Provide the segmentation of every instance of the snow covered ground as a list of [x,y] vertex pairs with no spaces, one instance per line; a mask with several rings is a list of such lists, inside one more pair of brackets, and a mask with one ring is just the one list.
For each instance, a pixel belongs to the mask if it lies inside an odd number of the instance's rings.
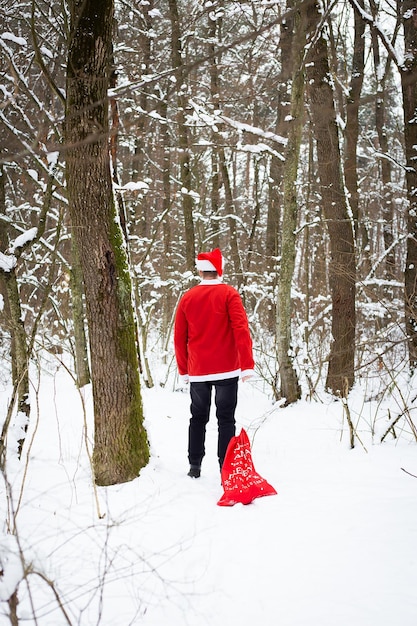
[[[13,499],[7,498],[3,480],[1,501],[3,525],[0,546],[3,575],[0,579],[0,626],[9,624],[7,598],[14,581],[20,578],[19,550],[31,572],[19,587],[19,614],[24,624],[43,626],[79,625],[208,626],[277,626],[414,626],[417,622],[417,480],[402,469],[417,475],[417,446],[404,421],[398,422],[397,439],[389,435],[381,446],[379,437],[386,430],[388,409],[393,417],[402,410],[398,402],[386,394],[366,403],[361,388],[354,391],[348,401],[362,442],[351,451],[342,405],[325,394],[316,402],[303,401],[284,409],[272,404],[259,382],[240,384],[237,428],[245,427],[250,438],[255,469],[277,489],[278,495],[258,499],[248,506],[220,507],[216,504],[222,493],[216,457],[216,423],[213,415],[208,428],[207,451],[200,480],[189,479],[186,455],[189,406],[188,393],[159,388],[143,390],[146,424],[151,445],[152,459],[136,481],[123,485],[94,489],[84,435],[84,422],[86,418],[90,452],[92,428],[91,389],[79,394],[66,370],[49,367],[49,373],[42,374],[38,391],[35,379],[32,401],[35,409],[30,428],[26,458],[20,464],[9,454],[7,476],[12,485]],[[2,420],[10,394],[4,386],[0,399]],[[16,524],[18,542],[7,530]]]

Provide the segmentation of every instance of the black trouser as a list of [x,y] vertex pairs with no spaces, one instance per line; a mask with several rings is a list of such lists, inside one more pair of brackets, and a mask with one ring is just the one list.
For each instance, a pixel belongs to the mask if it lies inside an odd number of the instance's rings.
[[189,427],[189,439],[188,456],[190,465],[200,466],[205,453],[205,444],[206,426],[209,420],[212,390],[214,385],[215,391],[216,414],[218,422],[218,456],[220,467],[222,466],[227,447],[230,440],[235,434],[235,411],[237,403],[238,377],[216,381],[190,382],[191,406],[191,416]]

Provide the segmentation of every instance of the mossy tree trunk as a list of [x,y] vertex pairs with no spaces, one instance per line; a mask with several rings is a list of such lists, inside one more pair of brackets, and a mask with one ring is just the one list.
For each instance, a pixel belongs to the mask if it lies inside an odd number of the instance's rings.
[[69,205],[72,225],[72,236],[76,239],[84,281],[90,347],[95,426],[93,462],[96,482],[101,486],[133,480],[149,460],[149,450],[143,418],[135,324],[132,303],[132,290],[123,235],[118,219],[113,196],[108,145],[108,91],[110,75],[111,44],[114,8],[112,0],[70,0],[71,26],[67,70],[66,138],[66,169]]
[[315,38],[307,58],[306,72],[309,94],[309,99],[313,122],[313,130],[316,142],[318,169],[323,210],[329,234],[331,259],[329,265],[329,280],[332,302],[332,343],[329,358],[326,386],[332,393],[346,395],[354,381],[355,331],[356,324],[355,303],[356,264],[353,227],[346,200],[342,175],[340,148],[331,76],[329,69],[327,43],[322,31],[317,35],[318,29],[322,28],[319,4],[313,1],[307,5],[310,38]]
[[302,10],[302,2],[297,2],[301,10],[294,13],[294,32],[291,58],[292,68],[292,79],[290,121],[287,135],[288,139],[283,174],[284,189],[283,210],[281,260],[278,284],[277,331],[277,353],[280,375],[280,395],[285,398],[288,405],[299,399],[301,392],[296,371],[294,370],[291,348],[291,318],[292,308],[291,289],[295,265],[295,256],[297,217],[297,188],[296,184],[299,160],[301,139],[304,117],[304,70],[303,55],[306,32],[306,20]]

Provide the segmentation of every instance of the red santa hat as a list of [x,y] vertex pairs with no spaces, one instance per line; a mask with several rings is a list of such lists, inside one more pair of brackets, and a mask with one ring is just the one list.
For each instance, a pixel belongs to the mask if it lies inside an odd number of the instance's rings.
[[223,268],[224,262],[222,254],[219,248],[215,248],[213,251],[205,253],[199,253],[196,260],[196,266],[199,271],[216,271],[219,277],[221,277],[223,272]]

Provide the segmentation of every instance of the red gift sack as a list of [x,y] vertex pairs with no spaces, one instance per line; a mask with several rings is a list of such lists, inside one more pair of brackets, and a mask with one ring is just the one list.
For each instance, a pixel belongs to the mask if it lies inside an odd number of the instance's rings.
[[240,435],[232,438],[229,442],[221,472],[222,483],[224,491],[223,495],[217,504],[220,506],[232,506],[237,503],[248,504],[258,497],[277,494],[276,490],[264,479],[256,472],[253,464],[250,443],[246,431],[242,428]]

